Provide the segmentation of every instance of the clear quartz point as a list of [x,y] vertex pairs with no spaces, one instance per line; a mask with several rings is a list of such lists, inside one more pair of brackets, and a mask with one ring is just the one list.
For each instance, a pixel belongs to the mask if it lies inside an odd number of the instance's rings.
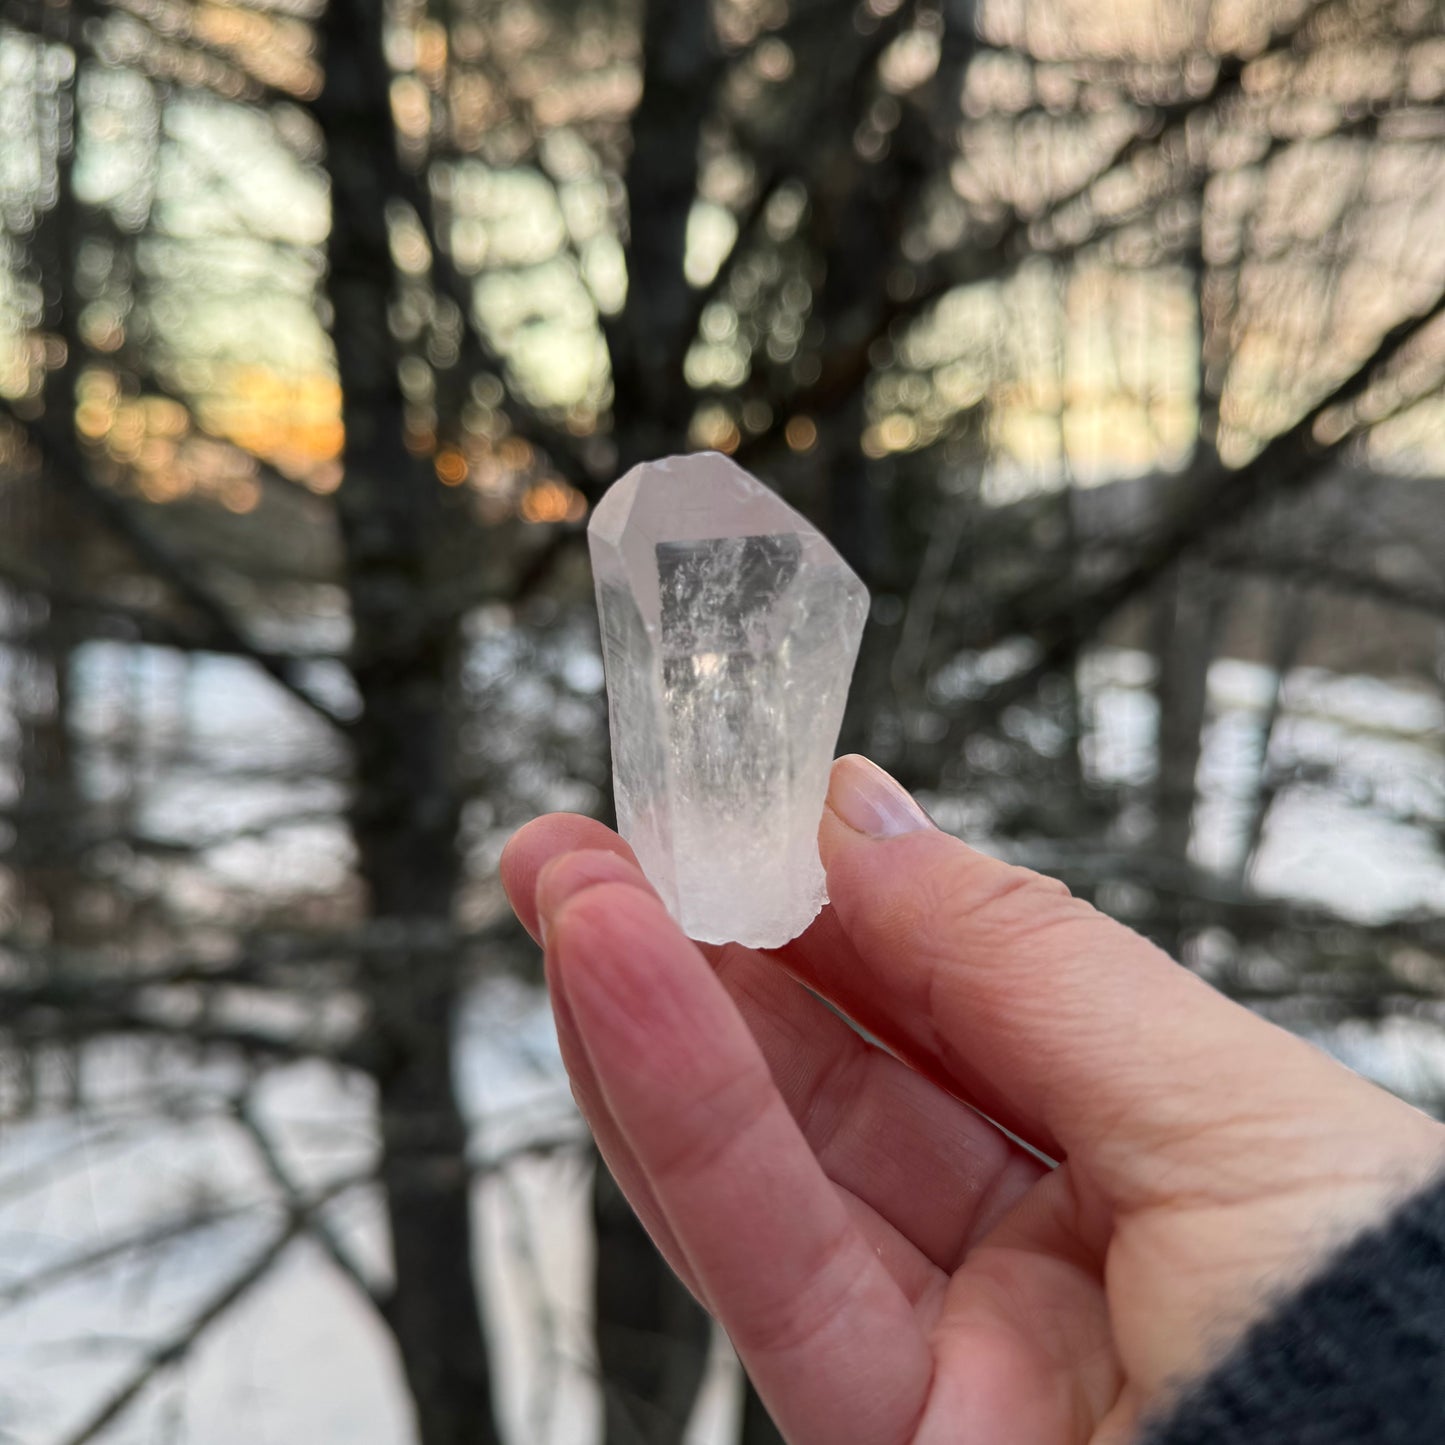
[[694,939],[775,948],[802,932],[827,900],[816,835],[854,662],[868,609],[867,589],[820,533],[764,485],[718,452],[640,464],[609,488],[588,525],[608,692],[618,827],[674,917]]

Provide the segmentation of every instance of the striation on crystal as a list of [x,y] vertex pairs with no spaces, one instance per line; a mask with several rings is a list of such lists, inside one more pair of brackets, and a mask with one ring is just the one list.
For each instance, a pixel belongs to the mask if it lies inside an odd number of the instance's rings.
[[720,453],[702,453],[638,465],[611,487],[595,510],[588,529],[606,671],[618,826],[672,914],[694,939],[775,948],[802,932],[827,900],[816,836],[848,687],[868,607],[868,591],[823,536],[768,488]]

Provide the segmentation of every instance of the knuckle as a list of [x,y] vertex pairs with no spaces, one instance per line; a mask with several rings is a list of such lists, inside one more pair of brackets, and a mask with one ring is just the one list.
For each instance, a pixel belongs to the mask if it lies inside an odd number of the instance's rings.
[[938,936],[950,938],[978,938],[982,935],[1016,941],[1034,933],[1092,916],[1094,910],[1073,896],[1063,882],[1028,869],[991,860],[969,860],[960,868],[957,859],[948,859],[948,866],[935,866],[920,882],[933,921],[930,929]]
[[799,1271],[807,1283],[784,1299],[770,1301],[767,1308],[758,1310],[752,1318],[735,1326],[734,1334],[742,1336],[737,1342],[751,1352],[766,1355],[784,1355],[804,1348],[842,1312],[861,1279],[853,1254],[854,1235],[846,1225],[820,1240],[814,1257]]

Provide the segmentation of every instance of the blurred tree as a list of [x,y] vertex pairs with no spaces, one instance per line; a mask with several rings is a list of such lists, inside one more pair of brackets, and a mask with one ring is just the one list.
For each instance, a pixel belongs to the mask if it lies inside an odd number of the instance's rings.
[[[255,1144],[281,1214],[272,1239],[65,1437],[98,1436],[308,1233],[391,1331],[424,1445],[501,1439],[479,1284],[476,1130],[458,1100],[458,1016],[476,982],[526,958],[489,882],[500,837],[540,806],[602,806],[605,750],[581,565],[580,523],[608,480],[640,458],[707,445],[737,455],[826,525],[876,595],[845,735],[925,792],[939,819],[1061,875],[1239,995],[1298,1023],[1440,1012],[1444,939],[1419,901],[1381,910],[1270,885],[1272,819],[1326,796],[1437,857],[1445,825],[1437,723],[1395,732],[1397,751],[1311,742],[1322,671],[1400,677],[1438,702],[1445,532],[1430,476],[1445,458],[1445,259],[1432,241],[1445,217],[1445,16],[1431,0],[1085,5],[1066,0],[441,0],[12,2],[0,10],[0,419],[12,780],[0,1023],[26,1060],[117,1033],[238,1052],[250,1069],[227,1119]],[[608,1444],[681,1442],[704,1370],[709,1329],[597,1167],[596,1341]],[[189,713],[160,765],[146,762],[157,725],[136,701],[76,714],[72,698],[110,644],[131,658],[237,659],[270,679],[277,751],[248,766],[202,751]],[[374,1089],[376,1160],[359,1175],[299,1183],[254,1103],[268,1068],[319,1059]],[[193,771],[207,787],[280,781],[283,802],[205,827],[157,828],[157,777]],[[225,850],[329,826],[330,872],[240,884]],[[380,1189],[391,1247],[389,1270],[364,1268],[331,1206],[361,1182]],[[1246,661],[1271,679],[1261,700],[1230,702],[1217,664]],[[749,1445],[776,1437],[751,1391],[739,1431]]]

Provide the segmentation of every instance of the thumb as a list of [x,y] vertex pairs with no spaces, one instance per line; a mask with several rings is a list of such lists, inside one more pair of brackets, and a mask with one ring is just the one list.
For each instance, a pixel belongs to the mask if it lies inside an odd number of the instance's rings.
[[821,922],[782,953],[787,966],[891,1048],[1022,1137],[1057,1157],[1083,1151],[1120,1131],[1161,1144],[1190,1117],[1197,1123],[1201,1097],[1227,1111],[1229,1093],[1277,1095],[1284,1072],[1330,1067],[1322,1055],[1215,992],[1138,935],[1076,899],[1056,880],[998,861],[939,831],[896,781],[860,756],[835,763],[819,839],[833,907]]

